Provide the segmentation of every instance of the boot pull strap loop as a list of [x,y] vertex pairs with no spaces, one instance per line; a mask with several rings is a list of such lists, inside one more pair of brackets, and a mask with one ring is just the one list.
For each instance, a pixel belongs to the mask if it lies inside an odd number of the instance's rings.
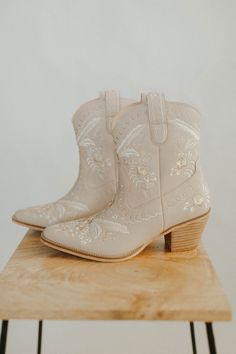
[[151,139],[153,143],[157,144],[161,144],[162,143],[166,140],[167,136],[167,126],[166,107],[164,95],[162,94],[157,93],[153,92],[154,93],[148,93],[147,98],[148,109],[148,113],[150,128]]
[[120,96],[119,92],[114,90],[109,90],[111,91],[106,91],[104,92],[105,100],[105,107],[106,121],[106,125],[109,132],[111,132],[112,128],[112,122],[113,118],[120,110]]

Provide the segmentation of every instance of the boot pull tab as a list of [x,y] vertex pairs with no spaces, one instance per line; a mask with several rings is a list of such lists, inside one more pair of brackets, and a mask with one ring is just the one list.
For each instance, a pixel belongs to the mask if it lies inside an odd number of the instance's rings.
[[153,143],[158,144],[164,143],[167,137],[167,119],[165,99],[164,95],[154,92],[152,93],[148,93],[147,96],[148,113],[150,128],[151,139]]
[[114,90],[109,90],[111,91],[106,91],[104,92],[105,100],[105,106],[106,122],[106,126],[108,131],[111,132],[112,128],[112,122],[113,118],[120,110],[120,96],[119,92]]

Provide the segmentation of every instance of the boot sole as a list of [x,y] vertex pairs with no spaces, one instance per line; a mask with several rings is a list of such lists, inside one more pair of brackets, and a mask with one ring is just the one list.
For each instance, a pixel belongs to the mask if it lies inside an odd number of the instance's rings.
[[101,257],[86,253],[84,253],[76,249],[67,248],[60,244],[46,239],[43,234],[42,234],[40,239],[42,243],[50,247],[60,251],[65,252],[69,254],[83,258],[96,261],[113,263],[128,260],[134,257],[140,253],[150,244],[155,240],[163,236],[165,237],[165,247],[167,251],[174,252],[180,252],[189,251],[194,249],[198,247],[202,233],[208,220],[210,208],[208,212],[198,217],[192,219],[186,222],[181,223],[171,227],[155,237],[148,243],[145,244],[138,248],[130,254],[123,257],[112,258],[106,257]]
[[45,228],[46,227],[41,227],[39,226],[26,223],[19,221],[13,218],[12,217],[12,222],[19,225],[32,229],[39,231],[43,231]]

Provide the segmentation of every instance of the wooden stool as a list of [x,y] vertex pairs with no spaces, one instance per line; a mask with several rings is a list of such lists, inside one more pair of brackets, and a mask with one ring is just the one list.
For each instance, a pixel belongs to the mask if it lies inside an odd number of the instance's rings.
[[212,321],[228,321],[231,317],[231,310],[217,276],[207,255],[202,246],[193,251],[178,253],[169,253],[164,250],[163,240],[151,245],[135,258],[121,263],[101,263],[82,259],[59,252],[44,246],[39,240],[39,231],[28,231],[0,276],[0,318],[3,318],[0,349],[0,354],[5,353],[8,319],[39,319],[38,340],[38,354],[41,352],[42,320],[181,320],[190,322],[190,330],[192,342],[193,353],[197,353],[194,329],[194,321],[202,321],[206,324],[210,354],[216,353]]

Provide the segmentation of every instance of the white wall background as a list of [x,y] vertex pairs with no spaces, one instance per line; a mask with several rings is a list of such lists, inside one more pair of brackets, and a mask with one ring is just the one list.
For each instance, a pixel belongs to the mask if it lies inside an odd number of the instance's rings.
[[[11,223],[11,216],[16,209],[57,199],[69,189],[77,173],[78,163],[77,149],[71,124],[71,116],[79,104],[96,96],[98,91],[111,88],[119,89],[124,96],[138,98],[141,90],[163,90],[169,99],[182,100],[195,105],[203,112],[202,127],[202,157],[212,196],[213,211],[205,236],[205,245],[220,276],[226,292],[232,304],[236,307],[235,260],[236,236],[235,232],[236,152],[235,132],[236,122],[236,2],[231,0],[62,0],[0,0],[0,198],[1,202],[0,264],[2,268],[25,233],[24,229]],[[188,325],[184,323],[82,322],[45,322],[43,354],[92,354],[191,353]],[[36,349],[36,322],[11,321],[7,353],[33,353]],[[219,353],[232,354],[236,347],[235,334],[235,322],[214,325]],[[197,329],[199,353],[207,352],[206,339],[203,325],[198,324]]]

